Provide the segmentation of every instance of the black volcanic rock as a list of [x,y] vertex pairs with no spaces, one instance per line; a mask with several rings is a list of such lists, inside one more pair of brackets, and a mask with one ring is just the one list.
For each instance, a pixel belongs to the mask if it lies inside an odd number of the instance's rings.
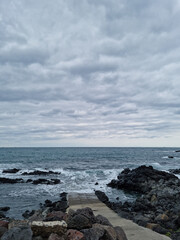
[[1,176],[0,180],[0,184],[7,184],[5,183],[11,184],[20,183],[24,183],[23,179],[21,178],[12,179],[6,178],[2,178]]
[[169,172],[175,174],[180,174],[180,169],[169,169]]
[[9,169],[3,170],[2,174],[3,173],[13,173],[11,174],[16,173],[20,171],[20,169],[12,168],[14,169]]
[[44,171],[36,170],[32,172],[23,172],[22,175],[40,175],[44,176],[52,174],[55,175],[59,175],[60,173],[59,172],[49,171]]
[[[137,168],[132,170],[126,169],[120,173],[116,180],[113,180],[107,185],[114,188],[121,189],[131,192],[133,194],[136,192],[141,193],[134,202],[116,203],[108,202],[108,206],[110,207],[121,216],[132,220],[142,226],[150,228],[157,232],[164,234],[169,234],[174,238],[172,239],[177,239],[177,231],[180,227],[180,180],[173,174],[162,171],[157,170],[152,167],[141,166]],[[175,172],[177,169],[171,171]]]
[[118,175],[118,179],[114,180],[114,178],[108,185],[108,186],[114,188],[121,189],[138,192],[143,193],[147,193],[152,190],[155,185],[161,185],[162,182],[168,182],[168,185],[173,186],[180,186],[180,181],[177,177],[172,174],[154,169],[152,166],[146,167],[148,166],[141,166],[137,168],[132,170],[128,169],[126,169],[123,171]]
[[61,183],[60,182],[60,180],[58,179],[49,179],[51,180],[45,179],[36,179],[38,180],[34,180],[33,179],[32,184],[42,184],[53,185]]
[[101,202],[105,203],[109,201],[109,199],[104,192],[98,190],[96,191],[95,192],[95,193],[98,198]]
[[6,212],[10,210],[10,207],[0,207],[0,211]]

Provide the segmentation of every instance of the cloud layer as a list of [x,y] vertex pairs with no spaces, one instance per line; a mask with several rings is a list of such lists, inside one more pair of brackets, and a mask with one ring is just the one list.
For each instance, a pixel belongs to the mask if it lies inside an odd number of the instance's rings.
[[0,146],[177,146],[180,139],[180,79],[180,47],[179,43],[180,35],[179,23],[180,19],[180,4],[178,0],[161,0],[153,1],[135,0],[131,1],[123,0],[119,1],[111,0],[83,0],[79,1],[71,0],[37,0],[8,0],[0,0]]

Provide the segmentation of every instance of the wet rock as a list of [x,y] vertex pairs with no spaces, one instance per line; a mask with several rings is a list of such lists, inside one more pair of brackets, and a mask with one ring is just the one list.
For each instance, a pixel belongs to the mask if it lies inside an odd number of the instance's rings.
[[51,180],[45,179],[36,179],[38,180],[33,180],[32,183],[33,184],[37,185],[38,184],[54,185],[61,183],[60,182],[60,180],[58,179],[49,179]]
[[152,190],[154,185],[158,183],[160,180],[163,181],[169,181],[169,184],[174,184],[172,183],[176,180],[177,183],[173,185],[175,185],[180,184],[180,182],[177,177],[172,174],[154,169],[152,166],[146,167],[148,166],[140,166],[138,168],[124,172],[123,170],[121,174],[120,173],[117,180],[113,180],[107,185],[110,187],[114,188],[123,189],[131,191],[143,193],[147,193]]
[[66,237],[67,235],[67,240],[85,240],[84,234],[81,232],[76,230],[70,229],[67,231]]
[[22,175],[31,175],[29,176],[34,175],[39,175],[44,176],[53,174],[54,175],[59,175],[60,173],[59,172],[49,171],[44,171],[36,170],[32,172],[23,172]]
[[22,178],[18,178],[14,179],[4,178],[0,177],[0,184],[7,184],[5,183],[10,184],[21,183],[25,183],[24,182]]
[[151,167],[142,166],[132,170],[127,169],[121,172],[121,173],[116,180],[112,180],[109,186],[129,191],[133,193],[140,192],[141,194],[139,194],[134,202],[126,202],[122,204],[108,202],[108,206],[118,213],[122,217],[124,217],[132,220],[142,226],[146,226],[160,233],[166,234],[168,229],[172,229],[172,231],[177,231],[180,226],[180,222],[178,218],[180,211],[180,181],[177,177],[172,174],[154,169]]
[[15,227],[13,228],[12,228],[6,232],[5,233],[1,238],[1,240],[23,240],[21,239],[28,240],[32,240],[32,232],[30,228],[31,227]]
[[171,156],[168,156],[168,158],[173,159],[175,157]]
[[169,169],[169,172],[175,174],[180,174],[180,169]]
[[4,211],[5,212],[11,209],[9,208],[11,207],[0,207],[0,211]]
[[9,169],[3,170],[2,174],[3,173],[10,173],[14,174],[20,171],[20,169],[12,168],[14,169]]
[[95,191],[95,193],[99,200],[103,202],[104,203],[108,202],[109,200],[109,199],[104,192],[97,190],[99,191]]
[[26,210],[22,215],[25,219],[27,219],[32,216],[34,215],[35,211],[36,210],[28,211],[30,210]]
[[180,152],[180,150],[176,150],[175,152]]
[[3,212],[0,212],[0,219],[5,218],[6,218],[6,217]]
[[31,223],[31,227],[34,236],[39,236],[39,235],[46,238],[47,237],[49,237],[51,233],[55,233],[59,235],[64,235],[66,233],[67,229],[67,225],[65,221],[58,221],[48,222],[38,221],[34,221]]
[[33,180],[31,179],[29,179],[25,182],[28,183],[33,182]]

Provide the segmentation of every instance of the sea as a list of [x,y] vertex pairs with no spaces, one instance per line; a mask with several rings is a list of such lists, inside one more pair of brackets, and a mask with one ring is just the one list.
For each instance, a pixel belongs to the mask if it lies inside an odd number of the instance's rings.
[[[62,183],[55,185],[51,185],[41,184],[35,185],[31,183],[4,184],[0,184],[0,207],[9,206],[10,209],[5,216],[22,219],[22,213],[28,210],[38,209],[40,203],[43,203],[47,199],[54,201],[59,200],[59,194],[63,192],[72,193],[72,192],[85,193],[92,193],[96,190],[104,191],[112,201],[117,201],[117,197],[121,202],[129,201],[133,201],[137,196],[133,194],[107,187],[107,185],[112,179],[116,179],[119,173],[125,168],[133,169],[141,165],[152,166],[156,169],[168,171],[170,169],[180,168],[180,152],[176,152],[177,148],[106,148],[101,148],[97,147],[89,148],[65,148],[61,147],[57,148],[0,148],[0,177],[13,178],[33,179],[44,178],[48,179],[55,178],[59,179]],[[31,172],[35,170],[50,171],[59,172],[59,175],[35,176],[23,176],[22,172]],[[2,172],[4,170],[13,168],[17,168],[21,170],[15,174],[6,174]],[[169,158],[170,155],[174,158]]]

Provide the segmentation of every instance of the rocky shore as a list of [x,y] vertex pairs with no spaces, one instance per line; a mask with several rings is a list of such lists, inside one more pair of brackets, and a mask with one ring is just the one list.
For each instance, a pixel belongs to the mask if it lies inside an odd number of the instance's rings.
[[132,220],[141,226],[149,228],[159,233],[164,234],[170,237],[175,240],[180,240],[180,180],[176,176],[171,173],[156,170],[151,166],[141,166],[137,168],[132,170],[127,168],[122,171],[117,177],[117,179],[113,179],[108,185],[109,187],[114,188],[121,189],[132,194],[138,194],[137,199],[133,202],[110,202],[107,196],[103,192],[97,191],[96,192],[97,197],[122,217]]
[[[67,211],[68,206],[67,197],[67,193],[60,193],[60,201],[53,202],[47,199],[44,204],[40,204],[40,209],[37,210],[27,211],[23,213],[24,220],[18,220],[6,218],[4,214],[1,216],[0,214],[0,239],[3,240],[127,240],[126,236],[122,228],[118,227],[113,227],[109,221],[103,216],[99,215],[95,216],[91,208],[87,208],[79,209],[76,211],[70,209]],[[8,206],[0,209],[3,211],[7,211],[9,210]]]

